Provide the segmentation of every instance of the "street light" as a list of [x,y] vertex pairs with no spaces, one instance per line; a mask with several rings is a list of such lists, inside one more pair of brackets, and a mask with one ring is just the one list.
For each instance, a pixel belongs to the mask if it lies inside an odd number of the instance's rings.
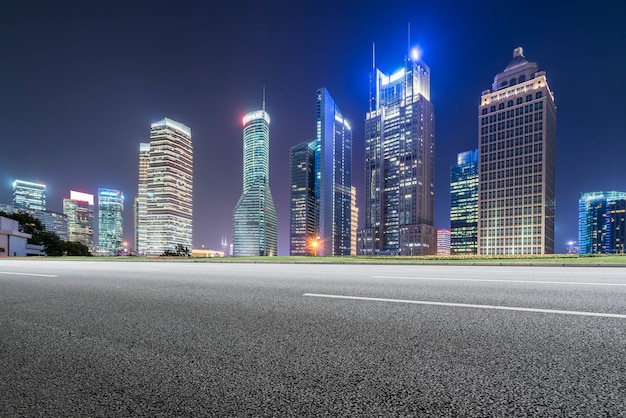
[[314,251],[314,256],[317,256],[317,248],[319,245],[319,241],[317,239],[313,239],[315,240],[312,240],[311,245],[313,247]]

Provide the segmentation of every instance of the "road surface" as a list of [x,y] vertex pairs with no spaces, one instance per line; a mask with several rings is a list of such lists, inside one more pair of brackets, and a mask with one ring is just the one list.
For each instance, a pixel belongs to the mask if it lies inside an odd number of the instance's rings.
[[0,416],[360,416],[456,416],[463,417],[570,416],[626,416],[626,268],[467,266],[240,264],[21,260],[0,260]]

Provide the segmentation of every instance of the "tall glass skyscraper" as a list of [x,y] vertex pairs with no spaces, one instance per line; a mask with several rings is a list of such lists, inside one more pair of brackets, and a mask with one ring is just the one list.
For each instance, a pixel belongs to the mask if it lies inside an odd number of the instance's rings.
[[78,242],[86,246],[92,252],[94,248],[93,231],[93,226],[94,216],[93,212],[94,204],[94,196],[91,194],[70,190],[70,199],[63,199],[63,210],[65,215],[67,215],[69,231],[69,241]]
[[269,185],[269,130],[270,118],[263,105],[263,110],[254,111],[247,114],[242,118],[243,130],[243,192],[234,210],[233,235],[233,256],[277,256],[277,216]]
[[290,149],[290,256],[303,256],[314,255],[317,236],[316,220],[315,177],[315,157],[316,141],[314,140],[296,145]]
[[179,244],[192,250],[193,180],[193,152],[191,130],[187,125],[165,118],[151,125],[150,144],[140,144],[138,195],[136,203],[136,230],[137,252],[151,256],[160,255],[167,250],[174,251]]
[[350,255],[352,242],[352,193],[351,189],[352,169],[352,129],[326,88],[319,88],[316,94],[316,139],[294,146],[291,150],[291,225],[290,234],[291,238],[290,255],[318,255],[335,256]]
[[451,184],[451,198],[450,221],[451,226],[450,235],[450,254],[476,254],[477,250],[477,241],[478,193],[478,149],[457,154],[457,164],[451,167],[451,172],[450,176]]
[[513,59],[503,71],[495,76],[491,89],[483,91],[478,111],[479,179],[478,253],[482,255],[505,254],[554,254],[556,108],[553,94],[548,85],[545,71],[539,71],[538,65],[525,59],[522,48],[516,48],[513,53]]
[[13,204],[16,209],[28,209],[42,211],[46,211],[46,200],[45,185],[21,180],[15,180],[13,184]]
[[579,227],[578,242],[580,254],[624,254],[626,242],[626,192],[609,191],[605,192],[595,192],[581,193],[579,201]]
[[123,218],[124,196],[121,191],[101,188],[98,191],[98,219],[99,223],[98,238],[98,249],[99,253],[113,255],[123,250]]
[[430,68],[415,55],[405,61],[404,68],[390,75],[374,70],[373,90],[370,94],[370,108],[365,121],[365,155],[366,163],[365,208],[365,228],[359,232],[359,253],[366,255],[428,255],[436,253],[436,231],[433,225],[434,217],[434,108],[430,100]]
[[315,181],[317,213],[318,255],[335,256],[349,256],[351,247],[351,220],[352,152],[352,129],[326,88],[321,88],[317,90],[316,103],[316,128]]

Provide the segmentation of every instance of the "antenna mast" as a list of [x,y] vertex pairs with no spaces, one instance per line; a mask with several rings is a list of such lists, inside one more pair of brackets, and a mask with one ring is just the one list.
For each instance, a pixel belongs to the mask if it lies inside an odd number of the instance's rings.
[[263,89],[262,104],[262,110],[265,111],[265,85],[263,85]]

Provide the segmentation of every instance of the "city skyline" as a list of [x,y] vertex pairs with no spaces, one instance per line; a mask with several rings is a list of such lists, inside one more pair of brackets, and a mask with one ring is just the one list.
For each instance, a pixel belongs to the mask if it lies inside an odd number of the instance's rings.
[[[619,156],[626,133],[620,123],[620,100],[626,88],[620,77],[626,68],[625,58],[616,54],[626,37],[616,16],[576,3],[569,3],[565,15],[559,4],[538,3],[522,8],[496,3],[471,6],[459,2],[447,7],[393,1],[394,8],[363,8],[357,13],[349,4],[321,2],[274,7],[272,12],[226,4],[216,8],[192,4],[175,9],[139,3],[120,9],[97,4],[90,8],[72,2],[30,10],[25,5],[10,4],[2,17],[0,49],[13,59],[3,64],[0,121],[4,127],[0,160],[0,203],[11,202],[11,184],[16,178],[46,184],[47,208],[62,213],[62,200],[70,188],[95,194],[101,186],[121,190],[128,199],[124,214],[124,241],[134,242],[131,206],[137,192],[137,143],[147,141],[150,125],[166,116],[184,122],[194,130],[194,155],[198,163],[194,175],[194,247],[220,248],[221,237],[231,237],[232,211],[240,192],[241,148],[239,121],[244,114],[258,106],[261,86],[267,85],[268,112],[272,114],[271,181],[279,222],[278,254],[289,252],[288,154],[291,147],[316,134],[309,118],[314,109],[309,93],[321,85],[327,86],[353,128],[353,169],[361,223],[364,216],[364,116],[367,111],[372,42],[376,43],[376,65],[389,74],[398,69],[398,58],[407,54],[407,22],[411,22],[411,45],[419,45],[432,71],[432,99],[436,112],[435,228],[449,228],[449,170],[459,152],[475,148],[476,116],[481,91],[487,89],[514,47],[520,47],[549,74],[551,89],[556,92],[557,134],[555,252],[565,252],[567,241],[577,239],[577,204],[580,191],[625,189]],[[178,62],[175,66],[153,65],[160,53]],[[495,4],[499,15],[511,14],[509,20],[490,17]],[[179,30],[159,29],[158,23],[166,22]],[[477,25],[483,18],[489,25]],[[303,17],[314,14],[318,20]]]

